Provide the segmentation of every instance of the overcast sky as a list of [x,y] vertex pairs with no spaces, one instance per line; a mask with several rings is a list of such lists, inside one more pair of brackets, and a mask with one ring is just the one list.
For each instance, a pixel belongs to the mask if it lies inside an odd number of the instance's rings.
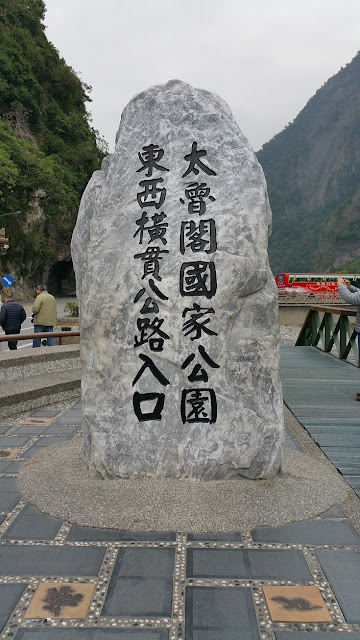
[[360,0],[44,0],[47,8],[45,19],[47,37],[84,82],[92,86],[92,102],[88,107],[91,112],[94,126],[106,140],[112,150],[122,110],[135,94],[151,86],[176,78],[218,94],[228,102],[241,129],[256,150],[292,121],[317,89],[351,60],[360,48]]

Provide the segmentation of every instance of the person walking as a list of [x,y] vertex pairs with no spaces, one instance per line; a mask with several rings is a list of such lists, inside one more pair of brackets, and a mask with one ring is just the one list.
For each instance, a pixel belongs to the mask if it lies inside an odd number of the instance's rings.
[[[36,292],[37,296],[32,307],[34,328],[34,333],[52,332],[53,328],[57,321],[57,310],[55,297],[47,292],[45,285],[41,284],[36,286]],[[33,338],[33,347],[41,347],[41,342],[40,338]],[[48,346],[55,346],[55,341],[53,337],[48,337],[47,342]]]
[[[26,318],[26,313],[23,306],[19,303],[13,300],[13,294],[9,291],[4,294],[4,303],[0,310],[0,323],[6,335],[19,334],[21,329],[21,325]],[[17,341],[8,341],[8,348],[11,350],[17,350]]]
[[[356,318],[355,329],[358,337],[359,359],[360,361],[360,289],[352,285],[349,280],[339,277],[338,280],[338,290],[340,295],[347,303],[358,306]],[[360,392],[358,392],[356,398],[357,401],[360,401]]]

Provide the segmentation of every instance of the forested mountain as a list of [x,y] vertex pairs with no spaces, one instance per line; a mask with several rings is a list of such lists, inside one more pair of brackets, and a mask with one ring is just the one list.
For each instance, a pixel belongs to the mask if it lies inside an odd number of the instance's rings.
[[271,265],[274,272],[328,270],[338,269],[341,264],[359,271],[360,265],[360,51],[349,64],[329,80],[309,101],[293,122],[266,144],[257,154],[266,176],[273,215],[273,233],[270,239],[269,248]]
[[[70,241],[81,195],[93,171],[99,167],[103,155],[97,132],[91,128],[86,109],[90,88],[80,81],[73,70],[67,65],[46,37],[43,22],[45,8],[43,0],[0,0],[0,226],[5,226],[10,246],[6,255],[1,258],[1,271],[14,274],[19,290],[25,295],[37,280],[46,280],[54,263],[60,260],[70,261]],[[20,210],[20,214],[5,217],[1,215]]]

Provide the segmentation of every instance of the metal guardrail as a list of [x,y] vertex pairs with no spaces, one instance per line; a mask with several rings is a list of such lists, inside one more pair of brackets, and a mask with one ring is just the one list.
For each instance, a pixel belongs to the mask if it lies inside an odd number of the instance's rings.
[[[349,309],[319,306],[311,306],[304,321],[297,340],[295,346],[313,346],[319,348],[319,343],[321,343],[323,351],[330,353],[335,345],[338,359],[347,360],[350,353],[354,355],[357,366],[360,366],[359,359],[359,353],[356,339],[357,334],[349,322],[349,317],[355,317],[357,312],[353,310]],[[338,316],[338,321],[334,321],[333,315]]]
[[338,295],[329,293],[309,294],[300,294],[282,293],[278,290],[278,302],[279,306],[289,306],[298,305],[302,306],[315,305],[331,305],[351,306],[344,302],[342,298]]
[[50,337],[59,338],[59,345],[62,345],[62,340],[66,338],[75,337],[80,336],[80,330],[72,330],[70,331],[64,331],[33,333],[35,332],[30,333],[2,335],[0,337],[0,342],[16,341],[23,340],[31,340],[39,338],[40,339],[46,339]]

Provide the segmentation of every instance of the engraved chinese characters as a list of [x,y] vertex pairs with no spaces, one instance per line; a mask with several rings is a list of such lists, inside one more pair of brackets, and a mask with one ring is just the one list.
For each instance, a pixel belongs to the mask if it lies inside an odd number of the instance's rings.
[[[151,218],[152,224],[148,225],[148,212],[143,208],[153,206],[158,209],[164,204],[166,196],[166,188],[156,186],[159,181],[164,182],[161,177],[142,180],[138,185],[144,189],[137,194],[137,200],[142,210],[141,218],[135,220],[138,228],[133,237],[139,236],[139,245],[144,243],[144,231],[148,232],[148,245],[143,253],[135,254],[134,259],[140,258],[144,263],[142,279],[147,278],[153,295],[147,297],[139,313],[146,316],[156,315],[152,318],[146,317],[137,319],[138,334],[134,336],[134,348],[147,345],[152,352],[158,352],[163,350],[164,341],[171,338],[162,328],[164,320],[158,317],[159,309],[156,299],[168,299],[155,284],[154,279],[161,282],[160,269],[160,261],[164,257],[160,254],[170,253],[167,249],[162,249],[160,244],[150,244],[157,242],[167,245],[166,234],[168,223],[163,221],[168,218],[164,212],[154,214]],[[134,413],[139,421],[160,420],[162,415],[161,413],[164,406],[165,396],[163,392],[143,392],[135,391],[133,397]],[[153,144],[144,146],[138,156],[143,166],[137,172],[147,170],[147,176],[152,176],[154,171],[169,171],[169,169],[158,164],[164,154],[164,150]],[[145,362],[135,377],[133,383],[133,387],[148,367],[158,383],[163,386],[170,385],[169,381],[161,373],[149,356],[139,353],[139,359]],[[146,291],[142,287],[136,295],[134,302],[138,302]],[[148,406],[152,402],[152,411]]]
[[[142,210],[141,217],[135,221],[138,228],[133,235],[142,246],[147,240],[148,245],[143,253],[138,253],[133,257],[144,262],[142,279],[148,278],[153,295],[147,297],[139,313],[146,316],[155,315],[154,319],[137,317],[136,323],[138,332],[134,339],[134,348],[147,345],[152,352],[161,352],[165,341],[171,338],[161,327],[165,321],[158,317],[159,307],[156,301],[156,297],[164,300],[169,298],[155,286],[154,279],[161,281],[160,270],[161,254],[170,252],[154,242],[167,244],[166,234],[168,226],[167,217],[164,211],[152,215],[150,223],[145,206],[154,206],[158,208],[165,204],[166,194],[165,185],[158,189],[156,185],[162,178],[151,177],[154,171],[169,171],[169,168],[157,163],[164,157],[164,150],[152,143],[144,146],[138,156],[142,166],[136,172],[147,170],[148,179],[140,181],[139,185],[143,190],[137,193],[137,200]],[[185,197],[189,200],[188,215],[196,218],[186,220],[181,223],[180,238],[180,254],[204,252],[213,254],[217,248],[216,237],[216,224],[214,219],[196,221],[198,217],[206,212],[205,198],[215,201],[206,183],[193,182],[185,186]],[[180,269],[180,292],[182,296],[193,296],[212,298],[216,293],[216,268],[213,262],[183,262]],[[181,390],[181,422],[201,423],[206,422],[211,424],[216,421],[217,413],[216,392],[212,389],[193,388]],[[139,421],[161,420],[165,399],[165,393],[154,391],[143,393],[135,391],[133,397],[134,412]],[[204,315],[215,314],[214,308],[202,308],[195,302],[192,308],[185,308],[182,313],[182,318],[190,313],[190,319],[185,319],[182,330],[185,336],[191,335],[191,340],[200,340],[202,331],[215,338],[219,334],[206,326],[210,321],[209,316],[200,322]],[[197,150],[197,141],[193,141],[190,153],[183,157],[189,163],[182,179],[192,173],[197,174],[201,171],[214,177],[217,173],[200,159],[206,156],[206,150]],[[191,353],[183,362],[181,369],[184,370],[191,365],[187,378],[192,383],[208,382],[209,378],[206,368],[195,362],[195,354]],[[133,380],[133,387],[148,366],[159,384],[165,386],[171,383],[160,372],[153,361],[147,355],[139,354],[139,358],[145,362]],[[204,347],[200,344],[198,351],[207,368],[220,368],[206,352]],[[138,302],[146,291],[142,287],[136,294],[134,302]],[[153,411],[149,410],[149,401],[153,401]],[[180,203],[185,205],[185,200],[180,197]],[[145,230],[149,234],[144,240]],[[142,410],[143,404],[148,410]]]
[[280,469],[283,432],[282,401],[279,373],[277,290],[267,260],[267,239],[271,218],[264,177],[252,149],[235,122],[226,103],[212,93],[196,89],[178,80],[148,89],[129,102],[122,115],[115,152],[105,160],[101,171],[95,173],[83,196],[72,243],[80,310],[82,378],[85,454],[89,468],[105,476],[216,479],[242,474],[253,478],[273,476]]
[[[206,183],[193,182],[185,187],[185,196],[189,200],[188,213],[191,218],[181,223],[180,250],[182,254],[189,255],[200,252],[214,253],[217,247],[216,238],[216,224],[214,219],[197,219],[206,212],[206,197],[213,203],[216,199],[210,195],[210,189]],[[216,295],[216,268],[213,262],[196,261],[182,263],[180,271],[180,292],[182,296],[196,296],[208,299]],[[183,390],[181,400],[181,414],[182,422],[197,423],[215,423],[217,418],[217,403],[215,390],[211,388],[202,388],[195,387]],[[203,346],[199,345],[198,350],[203,362],[194,364],[195,353],[191,353],[185,360],[182,366],[183,371],[190,366],[189,382],[194,383],[208,382],[209,378],[207,370],[220,368],[206,352]],[[197,175],[201,171],[210,176],[216,176],[216,172],[199,158],[206,156],[206,150],[197,150],[197,142],[193,142],[191,153],[185,156],[185,160],[189,160],[189,165],[182,177],[186,177],[192,172]],[[182,329],[185,337],[195,329],[190,340],[201,340],[201,329],[214,338],[218,337],[217,333],[204,325],[210,322],[211,315],[201,323],[191,324],[189,333],[189,320],[185,320]],[[190,323],[197,322],[193,318],[201,319],[204,314],[216,314],[213,308],[202,308],[194,302]],[[183,319],[192,309],[185,308],[182,314]],[[180,197],[180,202],[184,204],[184,200]]]

